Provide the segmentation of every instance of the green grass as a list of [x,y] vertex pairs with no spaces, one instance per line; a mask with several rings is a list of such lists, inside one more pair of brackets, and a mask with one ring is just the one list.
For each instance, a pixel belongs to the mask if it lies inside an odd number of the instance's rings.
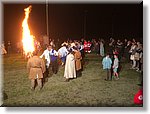
[[40,92],[37,87],[34,92],[30,90],[30,80],[28,79],[28,75],[26,70],[26,66],[27,60],[25,61],[21,55],[13,54],[9,56],[8,55],[4,56],[3,62],[4,70],[4,92],[8,95],[8,99],[4,100],[3,106],[138,106],[133,104],[133,100],[134,94],[138,91],[139,87],[137,84],[139,84],[139,78],[140,74],[133,70],[129,69],[130,65],[128,64],[122,63],[123,69],[120,73],[120,80],[106,81],[104,80],[106,73],[102,68],[101,62],[101,58],[93,54],[86,55],[85,62],[84,71],[82,72],[82,76],[72,80],[69,82],[64,82],[64,76],[63,78],[64,68],[61,66],[57,75],[51,74],[49,78],[47,83],[45,83],[43,88]]

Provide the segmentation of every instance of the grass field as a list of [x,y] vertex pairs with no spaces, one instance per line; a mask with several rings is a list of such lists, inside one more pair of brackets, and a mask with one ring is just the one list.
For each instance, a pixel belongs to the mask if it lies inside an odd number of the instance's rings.
[[104,80],[106,73],[102,68],[101,63],[101,58],[94,54],[87,54],[85,60],[86,64],[84,67],[84,71],[82,72],[82,76],[72,80],[69,82],[64,82],[64,76],[63,78],[64,68],[60,66],[58,74],[51,74],[48,79],[48,82],[44,84],[44,86],[40,92],[37,88],[34,92],[30,90],[30,80],[28,79],[28,75],[26,70],[26,66],[27,60],[24,60],[21,55],[13,54],[8,56],[8,55],[4,56],[3,62],[4,70],[4,91],[8,98],[4,100],[3,106],[98,106],[102,107],[107,106],[113,107],[120,106],[138,106],[133,104],[133,100],[134,94],[138,91],[139,87],[137,84],[139,84],[140,73],[130,69],[130,64],[122,63],[122,69],[120,73],[120,80],[106,81]]

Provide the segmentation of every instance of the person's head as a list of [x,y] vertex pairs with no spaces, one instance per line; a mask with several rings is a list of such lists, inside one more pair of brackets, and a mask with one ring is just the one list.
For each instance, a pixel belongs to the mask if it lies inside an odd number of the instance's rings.
[[118,58],[118,56],[116,55],[114,55],[114,58]]
[[137,45],[140,46],[142,44],[139,42],[137,42]]
[[135,39],[133,37],[132,41],[135,42]]
[[74,52],[77,52],[78,50],[78,48],[74,46],[73,47]]
[[66,44],[61,45],[65,47],[66,47]]
[[129,44],[131,44],[131,41],[126,42]]
[[53,48],[52,47],[51,45],[48,45],[47,48],[49,51]]
[[124,41],[127,42],[128,41],[125,37]]
[[138,45],[136,44],[133,46],[138,47]]
[[120,42],[119,38],[117,41]]
[[108,53],[107,52],[106,57],[109,57],[111,55]]
[[135,45],[137,43],[133,42],[132,41],[132,45]]
[[69,49],[68,52],[72,54],[73,54],[73,50],[71,49]]

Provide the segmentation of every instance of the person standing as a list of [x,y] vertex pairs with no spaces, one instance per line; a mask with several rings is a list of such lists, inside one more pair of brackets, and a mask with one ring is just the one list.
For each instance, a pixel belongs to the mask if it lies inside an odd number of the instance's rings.
[[139,71],[141,68],[141,64],[140,63],[141,57],[143,53],[142,44],[139,42],[137,42],[137,46],[135,55],[135,59],[137,64],[136,65],[136,71]]
[[88,53],[91,53],[91,48],[92,44],[89,40],[87,43],[87,47]]
[[7,54],[7,50],[6,52],[4,41],[0,46],[0,54],[4,55]]
[[119,78],[119,76],[117,71],[119,66],[119,61],[117,55],[114,55],[113,70],[113,73],[115,77],[116,75],[116,80],[120,79]]
[[48,44],[47,48],[40,57],[41,58],[43,58],[44,55],[45,59],[46,63],[45,61],[46,65],[46,72],[44,74],[43,82],[47,82],[48,80],[49,69],[50,63],[50,57],[49,53],[50,55],[51,46],[49,45]]
[[73,54],[73,51],[71,50],[69,50],[69,54],[67,55],[65,67],[64,77],[67,79],[64,81],[68,82],[70,78],[76,78],[76,74],[75,63],[75,58]]
[[136,65],[135,55],[137,46],[138,45],[133,42],[131,48],[129,52],[131,53],[130,58],[130,60],[134,61],[132,63],[132,68],[130,69],[135,69]]
[[68,51],[66,47],[68,45],[65,43],[63,43],[61,48],[58,50],[58,54],[62,62],[62,67],[64,65],[66,61],[66,57],[68,53]]
[[55,74],[57,74],[58,70],[58,65],[57,58],[58,54],[56,50],[55,51],[51,45],[50,56],[52,68],[52,72]]
[[7,46],[7,51],[9,55],[11,52],[11,43],[12,42],[8,41]]
[[96,54],[99,55],[100,53],[100,46],[98,40],[95,45]]
[[123,54],[123,43],[119,40],[118,39],[116,46],[118,49],[119,54],[118,57],[119,61],[121,61]]
[[33,57],[30,58],[27,63],[27,70],[29,74],[29,78],[31,81],[31,90],[34,90],[35,88],[35,80],[37,80],[37,82],[40,90],[41,88],[42,90],[42,85],[43,73],[46,71],[45,66],[43,59],[42,59],[37,56],[37,52],[33,52]]
[[130,51],[132,45],[130,40],[129,42],[128,40],[126,47],[125,45],[124,54],[125,52],[125,57],[128,63],[130,62],[130,54],[132,54],[128,52]]
[[77,76],[81,76],[81,71],[82,67],[81,63],[82,57],[80,52],[79,49],[74,47],[73,50],[74,48],[75,55],[74,53],[75,60],[76,74]]
[[84,42],[84,52],[88,52],[88,43],[85,39]]
[[110,57],[109,58],[109,54],[107,54],[106,57],[104,57],[102,61],[103,69],[107,71],[107,76],[105,80],[107,80],[105,81],[111,80],[111,69],[112,61]]
[[104,54],[104,43],[102,39],[100,42],[100,56],[102,56],[103,58]]
[[82,42],[80,42],[80,48],[79,49],[81,53],[82,58],[84,59],[85,55],[84,50],[84,44],[83,46]]

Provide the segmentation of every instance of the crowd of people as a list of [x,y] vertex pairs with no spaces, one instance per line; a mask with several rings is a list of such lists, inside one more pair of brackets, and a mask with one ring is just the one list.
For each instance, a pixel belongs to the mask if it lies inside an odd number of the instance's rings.
[[[69,79],[75,78],[81,75],[82,75],[83,65],[83,61],[86,53],[94,53],[102,58],[102,62],[103,68],[107,72],[106,77],[106,81],[114,79],[117,80],[121,77],[119,77],[121,65],[122,62],[126,62],[131,64],[131,68],[129,68],[135,70],[138,72],[142,72],[143,70],[143,47],[142,42],[138,41],[134,39],[130,40],[125,39],[121,41],[122,40],[118,40],[111,38],[109,40],[99,39],[86,40],[82,38],[81,40],[68,40],[64,42],[61,43],[57,41],[51,40],[50,41],[50,42],[45,45],[41,46],[40,42],[36,41],[35,46],[36,52],[41,52],[42,48],[46,48],[42,54],[40,55],[39,59],[43,58],[44,62],[38,61],[36,56],[38,55],[35,53],[32,54],[36,54],[32,57],[34,58],[31,57],[28,62],[28,69],[32,69],[33,70],[29,70],[29,76],[31,74],[37,73],[38,75],[31,77],[33,76],[30,76],[30,80],[32,78],[32,84],[30,85],[34,85],[34,80],[38,79],[39,77],[42,78],[42,81],[47,80],[48,75],[50,67],[52,71],[55,74],[57,74],[60,65],[65,67],[64,73],[65,81],[67,82],[71,80]],[[1,46],[1,53],[6,55],[8,51],[9,52],[11,44],[9,43],[7,50],[7,52],[3,43]],[[38,74],[38,70],[36,73],[36,69],[39,70],[40,68],[42,73]],[[18,45],[18,49],[20,47],[19,43]],[[43,66],[43,63],[45,63],[45,66]],[[40,83],[41,79],[39,82]]]
[[[64,67],[64,74],[65,82],[69,82],[71,79],[75,79],[80,76],[82,75],[84,59],[86,54],[94,53],[100,58],[103,68],[106,72],[106,76],[105,80],[108,81],[114,80],[112,79],[118,80],[121,78],[120,75],[121,64],[124,62],[130,64],[131,64],[130,70],[131,69],[141,73],[142,76],[143,72],[143,47],[142,42],[138,41],[134,39],[130,40],[125,39],[121,41],[122,40],[118,40],[111,38],[109,40],[99,39],[86,40],[82,38],[81,40],[68,40],[64,42],[60,43],[59,41],[50,40],[50,42],[45,45],[40,45],[42,44],[38,41],[35,42],[35,51],[33,52],[33,56],[28,59],[27,66],[27,70],[29,74],[29,78],[31,81],[31,90],[34,90],[36,85],[36,80],[40,90],[42,89],[44,83],[47,82],[49,76],[49,71],[51,70],[53,74],[57,74],[59,67]],[[6,54],[10,54],[11,52],[11,42],[9,41],[6,49],[4,42],[0,45],[0,53],[4,55]],[[134,98],[134,102],[135,104],[139,104],[143,103],[143,99],[142,98],[143,96],[142,89],[140,89]],[[23,52],[22,47],[22,46],[19,42],[17,45],[17,53]],[[37,54],[43,50],[43,48],[46,48],[40,56],[37,56],[40,54]],[[141,80],[141,86],[143,82]]]
[[134,69],[138,72],[143,72],[143,46],[141,42],[137,41],[134,39],[130,40],[124,39],[124,41],[118,40],[116,40],[112,38],[110,38],[109,45],[108,43],[106,56],[102,61],[103,69],[105,69],[107,72],[107,76],[105,80],[112,80],[113,77],[118,80],[119,78],[119,71],[121,68],[121,62],[123,62],[123,61],[131,64],[131,68],[129,69]]

